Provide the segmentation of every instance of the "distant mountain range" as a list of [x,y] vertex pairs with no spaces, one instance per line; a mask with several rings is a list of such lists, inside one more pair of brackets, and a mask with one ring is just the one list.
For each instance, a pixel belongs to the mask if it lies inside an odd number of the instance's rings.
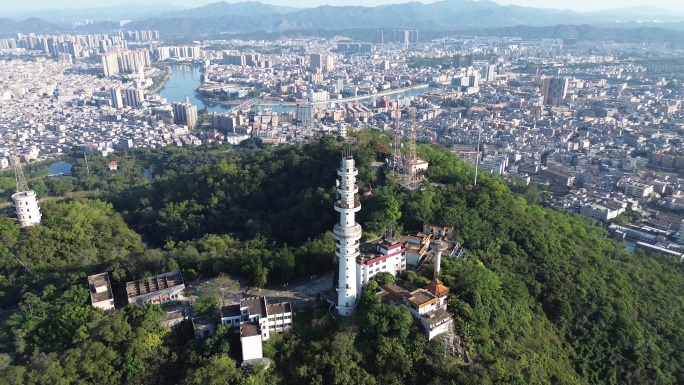
[[11,19],[17,21],[23,20],[27,18],[39,18],[49,22],[62,23],[69,23],[87,20],[100,21],[117,21],[123,19],[141,19],[155,17],[160,17],[166,14],[187,9],[176,5],[164,4],[127,4],[117,6],[68,9],[48,9],[40,11],[4,12],[0,9],[0,18]]
[[618,9],[606,11],[582,13],[565,10],[547,9],[516,6],[503,6],[491,1],[444,0],[428,4],[413,2],[372,7],[350,6],[323,6],[312,8],[298,8],[277,6],[253,1],[237,3],[220,2],[188,9],[162,4],[152,6],[134,5],[105,8],[84,9],[66,12],[32,13],[33,18],[19,22],[15,20],[17,14],[0,14],[0,34],[23,32],[44,32],[73,29],[67,22],[87,19],[101,21],[92,25],[78,28],[82,31],[112,30],[114,20],[125,19],[133,20],[123,28],[133,30],[152,29],[167,33],[179,33],[191,35],[230,32],[307,30],[339,30],[361,28],[402,28],[437,31],[525,26],[541,27],[557,25],[579,25],[588,24],[604,27],[617,27],[656,26],[668,29],[683,29],[684,16],[661,8],[647,6]]

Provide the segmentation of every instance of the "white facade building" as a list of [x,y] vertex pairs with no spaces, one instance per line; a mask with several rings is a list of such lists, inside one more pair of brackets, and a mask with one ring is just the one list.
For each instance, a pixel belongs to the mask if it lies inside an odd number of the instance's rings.
[[679,238],[678,242],[681,244],[684,244],[684,220],[682,220],[679,231]]
[[339,281],[337,291],[338,295],[337,308],[340,315],[347,316],[352,313],[357,304],[360,293],[359,281],[357,275],[356,260],[360,253],[360,239],[362,235],[362,228],[355,220],[355,213],[362,209],[358,196],[358,187],[355,180],[359,170],[355,167],[354,159],[349,153],[342,157],[340,168],[337,173],[339,177],[337,190],[339,198],[334,205],[334,210],[340,213],[340,220],[334,227],[333,231],[336,247],[336,254],[339,259]]
[[312,103],[321,102],[325,102],[329,100],[329,95],[327,91],[318,91],[318,92],[311,90],[310,89],[307,93],[307,99]]
[[222,308],[221,323],[226,326],[234,327],[237,332],[244,324],[253,324],[258,327],[262,340],[269,340],[271,332],[280,333],[292,327],[292,309],[288,302],[273,304],[268,305],[266,297],[254,297],[241,300],[240,304],[226,306]]
[[375,243],[363,246],[370,246],[373,248],[371,253],[363,253],[357,259],[356,267],[357,285],[361,290],[380,272],[386,272],[395,276],[400,272],[406,270],[406,251],[402,243],[385,240],[381,240]]
[[263,358],[262,340],[258,326],[254,324],[247,323],[240,326],[240,338],[243,361],[253,360]]
[[596,203],[591,203],[581,207],[580,212],[581,215],[597,219],[603,221],[607,221],[616,217],[625,212],[626,207],[608,207],[608,206]]

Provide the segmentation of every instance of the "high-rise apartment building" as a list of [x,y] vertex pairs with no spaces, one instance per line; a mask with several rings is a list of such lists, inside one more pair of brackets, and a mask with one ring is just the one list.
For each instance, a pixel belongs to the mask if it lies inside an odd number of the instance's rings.
[[119,87],[112,87],[110,90],[110,98],[112,103],[112,107],[116,109],[122,109],[124,105],[121,90]]
[[467,68],[473,66],[473,55],[471,54],[458,54],[453,56],[453,67],[458,68]]
[[567,94],[568,82],[568,78],[558,78],[548,77],[543,79],[542,90],[541,92],[542,96],[543,104],[553,106],[557,106],[561,104],[564,100]]
[[332,55],[328,55],[325,59],[325,71],[330,72],[334,70],[334,58]]
[[241,66],[245,66],[246,64],[246,58],[244,54],[233,54],[223,53],[223,60],[224,64]]
[[374,43],[379,44],[383,44],[384,42],[384,34],[383,30],[376,30],[374,36]]
[[106,53],[101,56],[103,71],[105,77],[109,77],[115,75],[119,73],[118,58],[115,52]]
[[101,56],[103,71],[105,77],[113,76],[123,72],[124,73],[132,73],[138,70],[141,66],[147,68],[151,67],[151,61],[148,49],[140,49],[138,50],[124,50],[106,53]]
[[298,103],[296,106],[296,114],[301,126],[304,127],[313,127],[313,111],[311,103]]
[[310,53],[309,67],[313,70],[319,69],[321,70],[323,69],[322,56],[320,53],[312,53],[311,55]]
[[124,106],[133,107],[131,108],[136,108],[141,106],[144,99],[144,93],[142,89],[136,88],[127,88],[122,90],[123,96],[123,102]]
[[194,128],[197,122],[198,118],[198,111],[196,106],[190,103],[185,103],[176,102],[173,103],[174,123],[177,124],[184,124],[190,129]]
[[409,43],[417,43],[418,41],[418,30],[410,30],[409,33]]
[[494,80],[496,75],[496,67],[493,65],[486,65],[482,67],[481,72],[482,79],[485,81],[490,82]]

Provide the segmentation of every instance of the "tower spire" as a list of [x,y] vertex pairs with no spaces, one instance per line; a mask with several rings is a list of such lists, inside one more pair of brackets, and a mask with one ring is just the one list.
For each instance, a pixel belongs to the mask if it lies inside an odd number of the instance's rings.
[[340,220],[334,227],[333,231],[336,247],[335,253],[339,260],[339,281],[337,289],[338,299],[336,307],[340,315],[347,316],[351,314],[358,303],[360,286],[356,274],[356,259],[360,254],[359,248],[362,229],[355,219],[355,213],[361,209],[356,182],[357,171],[350,147],[345,147],[343,151],[340,166],[337,173],[340,178],[337,184],[337,192],[338,198],[334,205],[334,210],[340,213]]

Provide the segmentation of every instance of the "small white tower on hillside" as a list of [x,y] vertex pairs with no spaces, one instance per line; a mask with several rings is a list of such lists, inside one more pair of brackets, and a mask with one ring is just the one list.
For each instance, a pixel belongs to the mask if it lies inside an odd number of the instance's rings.
[[351,314],[358,303],[359,293],[356,276],[356,259],[359,255],[360,239],[362,235],[362,228],[355,220],[355,213],[361,209],[361,205],[358,199],[358,187],[355,180],[359,170],[355,167],[354,159],[350,152],[346,152],[343,156],[337,173],[340,178],[337,188],[338,198],[334,206],[335,210],[340,213],[340,220],[334,227],[334,234],[336,246],[336,254],[339,259],[339,276],[337,310],[340,315],[347,316]]
[[29,189],[22,170],[21,167],[19,157],[13,157],[12,159],[15,170],[16,193],[11,196],[14,203],[15,209],[19,223],[21,227],[26,227],[40,224],[41,219],[41,215],[35,191]]
[[441,257],[443,253],[447,246],[440,240],[437,240],[433,242],[432,241],[431,246],[434,250],[434,278],[437,279],[439,275],[441,267]]

